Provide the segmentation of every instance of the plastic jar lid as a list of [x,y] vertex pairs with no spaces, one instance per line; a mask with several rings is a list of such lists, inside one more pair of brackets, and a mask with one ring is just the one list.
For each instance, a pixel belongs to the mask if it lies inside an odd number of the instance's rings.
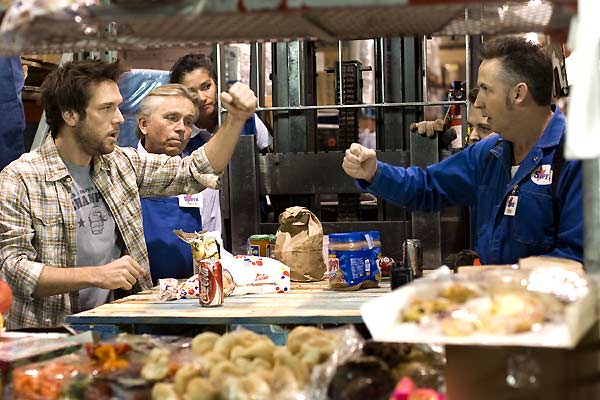
[[369,235],[374,242],[380,240],[380,235],[378,231],[364,231],[362,232],[357,232],[341,233],[329,234],[329,242],[341,243],[358,242],[365,241],[367,240],[366,236]]

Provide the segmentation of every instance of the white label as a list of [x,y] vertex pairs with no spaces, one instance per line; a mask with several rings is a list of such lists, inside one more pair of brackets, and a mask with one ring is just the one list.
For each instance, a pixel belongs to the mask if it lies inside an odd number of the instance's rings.
[[504,215],[509,216],[513,216],[516,214],[516,210],[518,201],[518,196],[510,195],[512,196],[508,196],[504,213]]
[[538,185],[550,185],[552,182],[553,172],[550,164],[544,164],[539,167],[531,173],[531,180]]
[[178,196],[179,202],[179,206],[182,207],[201,208],[202,206],[202,198],[200,193],[196,193],[196,194],[189,195],[191,194],[180,195]]
[[365,234],[365,238],[367,242],[369,250],[370,248],[371,250],[374,246],[373,245],[373,240],[370,234]]

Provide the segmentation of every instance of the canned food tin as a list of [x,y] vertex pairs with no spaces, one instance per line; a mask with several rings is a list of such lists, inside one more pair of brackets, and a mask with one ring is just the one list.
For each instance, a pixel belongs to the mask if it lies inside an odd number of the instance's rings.
[[208,307],[222,306],[224,301],[223,286],[223,281],[222,266],[220,261],[206,259],[208,260],[201,260],[199,264],[198,278],[199,288],[199,301],[201,306]]
[[274,252],[274,239],[275,235],[269,235],[265,234],[263,235],[253,235],[248,238],[247,245],[247,254],[256,256],[265,257],[272,257],[272,253]]
[[403,244],[402,249],[402,253],[403,259],[402,261],[404,268],[408,268],[412,270],[413,274],[413,278],[422,277],[423,273],[423,246],[421,240],[417,239],[406,239]]

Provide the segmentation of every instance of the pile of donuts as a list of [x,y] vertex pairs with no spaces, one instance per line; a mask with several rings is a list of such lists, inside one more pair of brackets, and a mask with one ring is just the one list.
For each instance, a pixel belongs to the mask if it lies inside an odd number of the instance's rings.
[[141,370],[141,378],[155,382],[152,392],[152,399],[173,400],[278,399],[295,399],[305,388],[308,383],[312,369],[327,360],[340,344],[340,337],[314,327],[298,326],[289,333],[287,346],[276,346],[269,337],[244,329],[240,329],[223,335],[207,332],[197,335],[191,342],[191,356],[173,363],[174,356],[169,348],[157,347],[151,351]]

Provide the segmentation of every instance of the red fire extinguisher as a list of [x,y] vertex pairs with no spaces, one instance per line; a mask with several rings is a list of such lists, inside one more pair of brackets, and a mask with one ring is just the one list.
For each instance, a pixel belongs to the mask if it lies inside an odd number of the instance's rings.
[[[447,117],[451,122],[452,127],[456,133],[456,139],[452,141],[451,146],[453,148],[462,148],[464,145],[462,129],[462,123],[461,106],[457,104],[452,104],[448,110]],[[448,97],[449,101],[460,101],[464,100],[464,92],[460,81],[454,81],[451,85]]]

